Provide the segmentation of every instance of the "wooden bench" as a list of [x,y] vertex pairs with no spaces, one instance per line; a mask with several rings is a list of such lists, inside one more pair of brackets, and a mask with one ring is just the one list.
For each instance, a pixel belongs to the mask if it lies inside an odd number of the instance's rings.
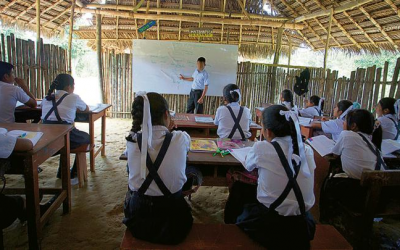
[[[174,246],[155,244],[136,239],[131,234],[129,230],[126,230],[123,240],[120,246],[120,250],[141,249],[253,249],[265,249],[253,241],[235,225],[219,224],[193,224],[193,228],[184,242]],[[315,238],[311,243],[311,250],[349,250],[354,249],[334,227],[329,225],[317,225]]]
[[79,185],[80,189],[85,184],[83,183],[87,181],[87,170],[86,153],[91,151],[94,147],[94,145],[89,144],[85,144],[75,149],[70,149],[70,153],[76,154],[76,160],[77,170]]

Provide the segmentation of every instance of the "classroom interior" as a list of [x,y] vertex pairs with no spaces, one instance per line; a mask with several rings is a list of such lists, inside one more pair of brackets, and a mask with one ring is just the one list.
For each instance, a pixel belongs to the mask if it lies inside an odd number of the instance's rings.
[[[375,105],[384,97],[400,98],[400,0],[327,1],[317,0],[296,1],[272,0],[86,0],[0,0],[0,19],[2,25],[35,33],[36,41],[22,39],[0,31],[0,60],[14,64],[15,75],[25,80],[31,93],[39,100],[43,99],[56,76],[61,73],[73,74],[72,53],[75,40],[84,40],[98,55],[92,66],[98,71],[99,78],[94,85],[100,91],[91,93],[98,99],[98,104],[90,105],[88,111],[80,112],[75,127],[90,134],[90,144],[76,150],[67,150],[68,129],[43,134],[50,143],[37,142],[41,148],[24,154],[18,153],[13,155],[24,168],[5,173],[6,185],[3,193],[11,195],[21,193],[28,195],[28,222],[17,222],[2,230],[0,249],[80,249],[263,249],[233,227],[224,227],[224,209],[229,193],[227,173],[231,167],[242,168],[242,163],[230,155],[227,156],[190,152],[187,164],[198,167],[204,176],[202,184],[198,191],[185,198],[191,207],[195,225],[193,231],[186,241],[177,246],[154,245],[134,239],[126,233],[126,226],[122,223],[127,182],[126,138],[132,126],[131,108],[136,92],[141,90],[160,92],[169,104],[169,109],[175,112],[174,123],[193,138],[205,138],[214,140],[218,137],[216,125],[196,122],[195,117],[213,117],[222,102],[222,87],[228,83],[236,83],[241,91],[241,104],[250,109],[252,117],[250,144],[263,139],[260,131],[263,108],[280,102],[280,94],[285,89],[294,90],[297,76],[307,67],[311,74],[306,95],[294,95],[294,103],[300,106],[312,95],[325,97],[324,116],[332,118],[335,106],[341,99],[356,102],[375,115]],[[380,199],[381,189],[386,185],[400,187],[400,153],[394,152],[392,157],[383,159],[391,168],[390,175],[376,175],[365,181],[370,198],[359,215],[343,206],[343,213],[328,224],[320,223],[319,199],[324,179],[337,161],[314,150],[316,164],[314,190],[316,201],[311,211],[319,227],[310,249],[400,249],[400,204],[386,204],[378,209],[375,201]],[[204,115],[185,114],[191,86],[178,81],[179,72],[191,74],[196,64],[198,50],[204,52],[216,83],[204,100]],[[354,68],[348,77],[328,68],[329,52],[335,50],[345,51],[351,54],[376,54],[387,51],[397,55],[397,61],[391,65],[387,62],[366,68]],[[16,125],[0,123],[0,128],[40,131],[41,107],[31,108],[21,105],[15,109]],[[317,67],[291,65],[291,57],[296,50],[305,47],[324,54],[323,64]],[[79,159],[78,177],[71,183],[65,166],[62,179],[55,178],[60,163],[72,166],[75,158]],[[67,36],[65,46],[46,44],[42,38]],[[56,194],[60,194],[52,208],[42,215],[38,204],[44,204]],[[301,123],[301,132],[305,139],[315,136],[315,130],[305,123]],[[256,63],[252,59],[272,57],[274,63]],[[90,22],[82,26],[74,23],[83,16]],[[160,86],[158,79],[166,79],[170,85]],[[62,156],[51,156],[60,150]],[[170,55],[183,51],[185,55]],[[206,32],[201,35],[192,31]]]

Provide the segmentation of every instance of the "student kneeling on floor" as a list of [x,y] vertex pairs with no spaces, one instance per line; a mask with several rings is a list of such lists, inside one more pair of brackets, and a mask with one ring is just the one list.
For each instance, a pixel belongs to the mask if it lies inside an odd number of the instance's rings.
[[125,216],[123,222],[128,228],[134,237],[140,239],[156,243],[169,244],[176,244],[184,240],[191,228],[193,221],[191,209],[184,198],[183,190],[187,181],[186,166],[186,160],[190,147],[190,137],[186,132],[178,131],[169,132],[175,126],[170,116],[167,100],[157,93],[146,93],[139,92],[133,103],[132,108],[133,125],[130,134],[127,138],[127,153],[129,172],[128,191],[126,195],[124,210]]
[[309,211],[314,204],[315,200],[313,189],[315,165],[312,148],[304,145],[301,138],[300,129],[297,115],[282,105],[274,105],[264,110],[262,116],[263,134],[267,141],[256,142],[246,158],[245,168],[250,171],[258,167],[258,174],[257,203],[245,205],[243,212],[238,218],[236,224],[253,239],[269,249],[309,249],[315,232],[315,223]]

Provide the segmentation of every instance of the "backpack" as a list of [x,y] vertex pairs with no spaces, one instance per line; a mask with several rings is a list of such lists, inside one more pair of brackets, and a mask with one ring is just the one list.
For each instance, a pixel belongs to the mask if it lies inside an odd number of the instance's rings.
[[310,78],[310,72],[308,68],[306,68],[300,73],[300,77],[296,76],[296,83],[294,87],[294,91],[297,95],[301,96],[308,92],[308,86]]

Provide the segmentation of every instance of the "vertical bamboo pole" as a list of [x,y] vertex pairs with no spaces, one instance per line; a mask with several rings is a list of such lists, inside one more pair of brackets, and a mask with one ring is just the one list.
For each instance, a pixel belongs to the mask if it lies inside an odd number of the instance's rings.
[[[221,44],[223,41],[224,27],[224,23],[222,23],[221,30]],[[226,5],[226,0],[223,0],[222,12],[225,13]],[[222,18],[224,19],[225,18],[225,14]]]
[[288,37],[289,47],[288,62],[288,66],[290,66],[291,62],[292,47],[292,45],[291,36]]
[[104,99],[103,83],[103,79],[102,60],[102,40],[101,35],[102,37],[101,30],[101,18],[102,20],[101,14],[96,14],[96,40],[97,54],[98,62],[99,82],[99,87],[101,91],[100,100],[101,103],[103,103]]
[[331,9],[330,12],[329,21],[329,25],[328,29],[327,38],[325,46],[324,63],[324,71],[326,71],[327,67],[327,59],[329,47],[329,42],[331,34],[332,21],[333,15],[333,9]]
[[41,43],[40,32],[40,0],[36,0],[36,30],[37,34],[36,41],[36,64],[37,68],[36,83],[37,88],[36,97],[40,97],[41,89],[41,66],[40,57],[41,53],[40,48],[41,48],[40,43]]
[[384,70],[382,82],[382,87],[381,98],[384,98],[386,96],[387,78],[388,73],[389,63],[387,60],[384,65]]
[[76,0],[72,0],[70,21],[70,25],[68,41],[68,66],[67,70],[68,74],[71,74],[72,72],[72,40],[73,32],[74,16],[75,6]]
[[[178,39],[180,42],[181,38],[181,27],[182,21],[179,21],[179,30]],[[180,0],[179,7],[181,10],[183,6],[183,4],[182,0]],[[178,14],[181,15],[183,14]]]
[[280,27],[278,30],[277,40],[276,47],[275,51],[273,64],[277,64],[279,63],[279,59],[281,52],[282,39],[283,31],[283,27]]

